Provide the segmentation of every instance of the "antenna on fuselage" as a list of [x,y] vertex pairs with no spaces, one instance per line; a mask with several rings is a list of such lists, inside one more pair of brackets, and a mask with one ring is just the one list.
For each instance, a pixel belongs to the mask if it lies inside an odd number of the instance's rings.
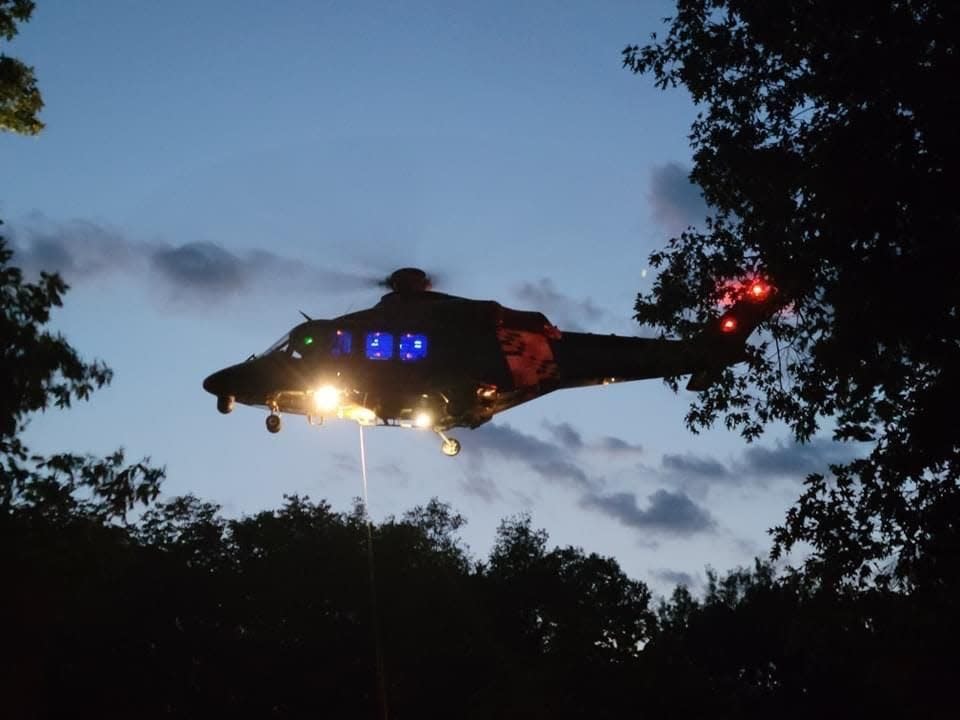
[[299,313],[308,321],[313,321],[313,318],[308,315],[303,311],[299,309]]

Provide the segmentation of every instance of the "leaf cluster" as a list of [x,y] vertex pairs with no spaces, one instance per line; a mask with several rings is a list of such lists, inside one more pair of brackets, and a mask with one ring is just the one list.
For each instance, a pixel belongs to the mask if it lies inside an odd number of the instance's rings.
[[129,511],[139,504],[147,504],[157,496],[164,471],[150,466],[148,459],[126,466],[123,452],[119,450],[105,458],[61,452],[48,457],[32,454],[20,438],[31,416],[52,407],[66,409],[75,401],[88,399],[92,392],[110,382],[112,372],[103,362],[85,362],[64,337],[47,329],[52,309],[60,306],[67,287],[60,276],[42,273],[37,283],[25,281],[21,270],[11,264],[12,252],[0,236],[0,362],[0,513],[7,513],[18,507],[35,511],[52,519],[70,517],[79,512],[92,519],[123,521]]
[[[36,117],[43,106],[42,96],[37,86],[33,68],[16,59],[0,53],[0,131],[4,130],[27,135],[37,135],[45,125]],[[29,20],[36,4],[31,0],[0,0],[0,38],[10,42],[18,32],[18,24]]]
[[624,64],[634,72],[651,74],[659,87],[685,86],[699,109],[689,134],[695,162],[690,178],[700,186],[712,213],[701,231],[691,228],[650,258],[659,273],[652,290],[637,297],[636,319],[687,337],[713,315],[729,279],[763,273],[777,284],[783,305],[752,350],[745,371],[727,370],[722,381],[695,400],[686,420],[696,430],[720,419],[752,440],[771,422],[784,421],[801,442],[826,425],[837,439],[871,442],[873,450],[866,459],[809,479],[804,494],[775,537],[778,553],[801,541],[811,544],[820,565],[838,578],[870,578],[892,567],[895,579],[907,583],[916,546],[931,541],[926,518],[945,504],[956,506],[960,476],[960,434],[955,412],[960,403],[960,254],[956,251],[960,214],[954,195],[960,184],[960,91],[955,80],[960,69],[960,5],[936,0],[891,2],[802,0],[773,4],[740,0],[680,0],[665,37],[624,49]]
[[877,588],[856,589],[825,586],[808,575],[791,571],[777,578],[770,565],[758,561],[752,569],[737,569],[721,577],[710,571],[703,597],[697,598],[681,586],[659,608],[660,627],[643,653],[637,692],[651,700],[646,708],[652,716],[765,718],[769,717],[804,718],[819,716],[897,716],[950,717],[953,704],[946,689],[958,678],[951,661],[953,634],[956,630],[956,589],[903,593]]

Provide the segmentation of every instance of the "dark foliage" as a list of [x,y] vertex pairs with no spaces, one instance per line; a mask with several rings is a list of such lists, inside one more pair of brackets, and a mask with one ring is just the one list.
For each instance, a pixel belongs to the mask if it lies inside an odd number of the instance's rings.
[[[216,507],[185,496],[154,505],[135,527],[118,528],[79,514],[66,523],[21,508],[3,517],[3,565],[12,583],[4,601],[5,616],[19,618],[4,654],[17,660],[4,670],[13,682],[4,695],[17,716],[95,715],[100,717],[220,715],[374,717],[377,704],[365,520],[361,512],[334,513],[328,505],[292,496],[281,509],[233,521],[220,517]],[[631,692],[625,678],[654,627],[646,587],[625,577],[614,562],[573,548],[546,550],[545,536],[530,529],[528,521],[505,523],[489,565],[478,565],[469,558],[454,534],[461,520],[437,501],[375,527],[376,585],[389,706],[394,717],[488,717],[499,714],[530,717],[612,717]]]
[[31,454],[20,438],[30,415],[51,407],[66,408],[75,400],[88,398],[92,391],[110,381],[111,371],[101,362],[86,363],[63,337],[46,330],[52,308],[59,307],[66,286],[59,276],[42,273],[38,283],[25,282],[20,269],[9,265],[12,254],[0,236],[0,365],[0,512],[8,512],[16,506],[40,511],[52,520],[72,518],[79,513],[91,519],[122,521],[136,504],[148,502],[157,496],[164,471],[150,466],[148,460],[129,466],[124,466],[124,455],[121,450],[103,459],[66,453],[45,457]]
[[795,573],[775,580],[770,567],[759,563],[752,571],[737,570],[720,579],[711,573],[704,599],[696,600],[682,587],[660,607],[660,631],[644,651],[638,676],[641,694],[649,699],[650,716],[757,718],[864,717],[951,717],[955,711],[949,689],[960,677],[951,649],[958,627],[955,600],[944,596],[935,599],[922,593],[907,595],[886,590],[824,589]]
[[919,556],[939,552],[956,531],[946,519],[960,512],[960,373],[960,254],[957,249],[960,209],[955,198],[960,182],[960,5],[950,0],[857,1],[803,0],[773,3],[744,0],[679,0],[665,38],[624,50],[624,64],[637,73],[651,73],[660,87],[684,85],[700,109],[690,134],[695,162],[691,177],[701,187],[713,214],[703,231],[690,230],[651,257],[660,272],[652,291],[637,298],[637,319],[686,336],[713,314],[729,280],[761,272],[776,280],[784,305],[742,374],[730,371],[692,406],[687,421],[695,429],[721,418],[751,439],[772,421],[785,421],[802,442],[824,424],[838,438],[873,442],[873,451],[865,459],[810,477],[803,495],[775,535],[777,553],[801,541],[815,548],[811,568],[825,581],[913,582]]
[[[900,716],[948,717],[958,670],[951,657],[958,628],[955,586],[905,594],[888,590],[826,589],[797,574],[777,579],[768,565],[710,578],[703,600],[680,588],[653,613],[646,587],[625,577],[613,561],[570,548],[548,549],[546,536],[523,518],[504,521],[487,562],[473,563],[456,538],[457,515],[434,500],[401,518],[387,520],[374,528],[381,651],[385,659],[385,692],[392,717],[718,717]],[[197,498],[184,497],[153,505],[135,527],[117,527],[80,515],[65,523],[22,508],[0,519],[0,556],[7,584],[0,611],[17,621],[7,628],[1,672],[6,717],[190,717],[225,714],[256,717],[379,717],[364,514],[336,513],[325,503],[292,496],[281,509],[231,521]]]
[[[36,84],[33,68],[16,59],[0,53],[0,131],[10,131],[22,134],[35,135],[43,129],[44,125],[36,116],[43,107],[42,97]],[[35,4],[32,0],[0,0],[0,39],[8,41],[12,40],[18,32],[18,24],[30,20]]]

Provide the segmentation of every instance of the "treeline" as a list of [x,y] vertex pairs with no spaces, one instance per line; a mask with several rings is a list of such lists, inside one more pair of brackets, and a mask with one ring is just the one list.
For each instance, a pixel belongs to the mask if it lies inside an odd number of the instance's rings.
[[456,535],[464,519],[438,500],[374,526],[376,614],[374,618],[367,550],[367,526],[360,505],[348,513],[334,512],[328,504],[291,496],[280,509],[228,520],[211,504],[184,497],[152,504],[135,524],[106,519],[91,506],[22,499],[0,515],[3,583],[5,717],[378,717],[384,699],[392,717],[727,717],[888,716],[945,717],[955,681],[956,587],[941,577],[906,594],[876,588],[826,587],[797,572],[776,577],[767,564],[710,577],[703,599],[678,586],[670,599],[655,604],[646,585],[626,577],[614,560],[572,548],[549,547],[547,535],[522,516],[503,521],[491,553],[483,562],[472,559]]

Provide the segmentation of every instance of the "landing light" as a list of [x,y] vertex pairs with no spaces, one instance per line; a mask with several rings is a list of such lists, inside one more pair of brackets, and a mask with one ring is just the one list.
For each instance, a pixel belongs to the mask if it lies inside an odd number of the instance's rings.
[[345,412],[345,416],[356,421],[357,422],[362,425],[374,425],[376,420],[376,415],[374,411],[368,408],[360,406],[353,406],[347,408]]
[[487,400],[492,399],[496,394],[498,388],[494,385],[482,385],[477,388],[477,395],[481,398]]
[[315,406],[319,411],[328,413],[336,410],[339,405],[340,397],[340,391],[336,388],[330,385],[325,385],[315,390],[313,396]]
[[429,428],[433,423],[433,417],[429,412],[421,411],[416,414],[414,420],[415,426],[419,428]]

